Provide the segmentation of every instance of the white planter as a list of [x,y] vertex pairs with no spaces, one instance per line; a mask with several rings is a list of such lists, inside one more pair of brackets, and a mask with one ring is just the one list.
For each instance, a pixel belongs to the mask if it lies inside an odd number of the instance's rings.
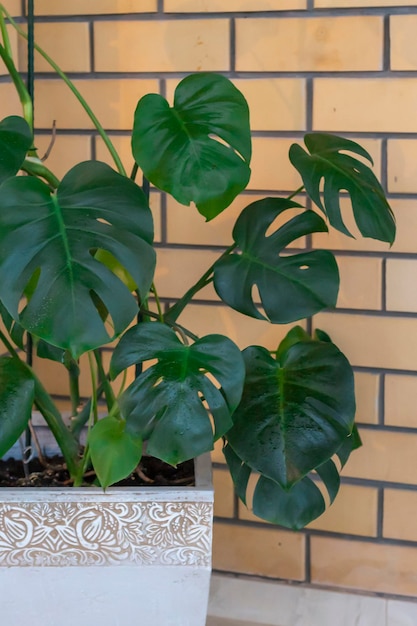
[[213,495],[209,454],[196,460],[196,487],[110,488],[105,492],[96,488],[42,488],[0,489],[0,578],[1,622],[7,626],[20,626],[25,623],[35,626],[205,626],[211,566]]

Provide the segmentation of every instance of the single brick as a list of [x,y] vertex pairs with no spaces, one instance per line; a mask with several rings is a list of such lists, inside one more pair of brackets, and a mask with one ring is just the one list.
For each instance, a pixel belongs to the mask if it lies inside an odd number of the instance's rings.
[[36,11],[37,15],[95,15],[133,13],[153,12],[157,10],[157,0],[88,0],[88,3],[84,0],[71,0],[71,2],[58,2],[55,0],[37,0],[36,7]]
[[254,137],[252,143],[253,148],[251,166],[252,174],[247,188],[255,190],[267,190],[269,191],[284,190],[293,192],[299,188],[302,183],[300,175],[297,171],[291,164],[288,158],[288,152],[291,145],[298,140],[287,138],[263,137]]
[[383,23],[381,17],[367,16],[336,17],[236,19],[236,66],[238,71],[354,71],[377,70],[382,68]]
[[337,261],[340,273],[340,286],[337,304],[338,308],[371,309],[380,309],[382,301],[382,260],[374,258],[346,257],[337,257]]
[[216,516],[230,518],[234,516],[234,488],[232,479],[228,470],[214,469],[213,472],[213,484],[215,493],[214,508],[214,515]]
[[388,173],[388,191],[392,193],[417,193],[417,140],[413,139],[389,139],[387,143]]
[[[89,39],[89,27],[88,23],[76,22],[59,22],[43,23],[41,22],[36,24],[36,42],[54,61],[64,72],[87,72],[91,70],[90,64]],[[55,71],[45,59],[35,50],[35,72],[50,72],[55,73]],[[20,69],[25,72],[27,65],[27,41],[20,38],[19,43],[19,49]]]
[[304,564],[305,539],[303,535],[268,527],[247,527],[230,525],[217,522],[214,528],[213,557],[213,567],[218,570],[229,571],[262,576],[302,581],[305,577]]
[[[205,272],[214,262],[219,256],[219,254],[208,250],[200,250],[180,249],[176,248],[174,249],[162,249],[158,250],[158,262],[155,277],[155,283],[160,297],[169,298],[175,298],[184,294]],[[198,297],[204,299],[219,300],[211,284],[199,292]]]
[[303,9],[307,8],[307,0],[227,0],[227,4],[222,0],[164,0],[164,12],[211,12],[254,11],[273,11]]
[[2,4],[3,4],[7,11],[13,16],[20,16],[21,14],[21,7],[22,5],[21,0],[3,0]]
[[96,22],[94,26],[96,71],[117,72],[157,72],[173,71],[178,72],[205,71],[223,71],[229,69],[229,21],[225,19],[213,19],[211,20],[171,20],[135,22]]
[[416,523],[417,513],[417,492],[408,490],[390,489],[384,489],[384,509],[383,532],[384,537],[417,542],[417,527]]
[[379,397],[380,377],[376,374],[364,372],[355,372],[354,378],[355,382],[356,410],[356,418],[357,422],[375,424],[379,422]]
[[417,118],[415,114],[417,107],[417,79],[412,77],[398,78],[318,78],[314,81],[313,130],[347,132],[417,132]]
[[390,17],[391,65],[391,70],[408,70],[415,71],[417,64],[417,44],[415,35],[417,27],[417,15],[398,15]]
[[417,376],[411,375],[386,374],[385,379],[385,424],[392,426],[400,426],[404,427],[417,428],[417,415],[415,399],[417,396]]
[[417,293],[413,288],[409,288],[414,284],[417,271],[417,259],[388,259],[386,268],[387,310],[407,312],[417,312]]
[[321,585],[328,585],[353,589],[394,594],[415,596],[417,592],[417,581],[415,573],[415,565],[417,558],[417,547],[390,545],[382,545],[378,543],[315,536],[311,538],[311,579],[313,583]]
[[360,433],[363,446],[352,453],[343,471],[344,476],[364,479],[403,483],[417,486],[417,474],[415,470],[415,464],[417,440],[417,433],[408,433],[361,428]]
[[314,8],[339,8],[343,7],[356,8],[378,7],[413,6],[417,6],[417,0],[314,0]]

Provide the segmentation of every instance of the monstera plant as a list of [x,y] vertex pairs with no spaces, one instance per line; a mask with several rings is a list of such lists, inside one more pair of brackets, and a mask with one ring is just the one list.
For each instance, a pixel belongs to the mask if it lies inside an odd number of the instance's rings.
[[[318,483],[322,482],[332,502],[340,486],[339,470],[360,441],[354,425],[355,408],[353,374],[348,361],[323,330],[311,335],[295,324],[279,346],[249,346],[242,352],[230,338],[216,333],[198,337],[180,321],[184,309],[201,289],[212,283],[221,302],[244,315],[273,324],[290,324],[336,305],[339,283],[338,266],[332,252],[312,249],[301,252],[288,246],[300,238],[328,230],[328,225],[349,236],[340,207],[340,194],[349,194],[357,227],[362,236],[393,243],[396,225],[381,186],[370,168],[371,156],[357,143],[331,134],[313,133],[305,135],[305,147],[294,143],[288,155],[304,184],[289,197],[268,197],[248,205],[236,221],[230,246],[191,288],[164,311],[153,279],[158,255],[153,245],[153,225],[149,202],[149,183],[213,221],[246,187],[250,178],[251,144],[248,106],[242,94],[225,76],[209,73],[192,74],[178,84],[172,106],[159,94],[148,94],[139,101],[134,117],[132,137],[133,170],[129,176],[104,130],[76,88],[42,49],[37,49],[64,80],[90,116],[114,159],[114,169],[99,160],[78,163],[60,181],[39,157],[33,135],[32,103],[15,65],[5,26],[6,10],[0,10],[2,40],[0,55],[20,96],[24,113],[3,119],[0,124],[0,334],[0,456],[4,456],[28,426],[34,407],[41,413],[57,441],[73,484],[82,486],[85,474],[94,471],[103,488],[122,480],[138,466],[146,442],[146,452],[174,466],[212,449],[216,440],[224,440],[224,454],[239,496],[246,503],[249,480],[256,481],[252,502],[255,515],[290,528],[300,528],[325,510],[325,501]],[[67,371],[73,412],[68,424],[27,360],[28,345],[39,357],[61,363]],[[81,403],[79,395],[79,358],[87,353],[91,372],[92,397]],[[111,381],[136,365],[136,379],[117,394]],[[109,372],[105,370],[100,348],[115,341]],[[304,191],[314,206],[308,210],[292,199]],[[9,17],[10,22],[24,38],[26,33]],[[81,446],[80,434],[87,429],[87,442]],[[144,179],[136,182],[139,167]]]

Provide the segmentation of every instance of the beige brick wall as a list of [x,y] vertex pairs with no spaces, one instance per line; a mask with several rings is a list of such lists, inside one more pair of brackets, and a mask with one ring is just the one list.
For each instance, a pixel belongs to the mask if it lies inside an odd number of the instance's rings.
[[[137,98],[149,91],[172,93],[176,83],[187,71],[214,70],[228,74],[250,101],[254,134],[253,174],[248,190],[223,216],[206,226],[200,216],[156,194],[152,197],[158,241],[162,242],[157,280],[162,297],[169,300],[190,285],[196,273],[211,264],[214,246],[228,245],[235,215],[247,203],[265,193],[277,194],[297,188],[300,178],[287,162],[288,146],[306,130],[335,131],[362,142],[374,157],[377,172],[386,186],[397,217],[398,239],[392,248],[369,240],[344,238],[338,233],[314,235],[313,244],[335,250],[340,264],[342,286],[337,311],[319,314],[313,324],[327,330],[349,357],[355,368],[359,419],[364,446],[347,465],[340,496],[332,508],[303,532],[293,533],[260,522],[237,502],[219,448],[213,453],[216,508],[214,567],[219,570],[356,590],[413,596],[417,595],[417,297],[416,283],[417,253],[417,1],[395,0],[76,0],[70,2],[37,0],[37,39],[72,76],[114,138],[127,168],[131,167],[128,132]],[[108,161],[108,155],[84,113],[66,88],[54,79],[45,63],[38,58],[35,98],[39,148],[46,149],[53,120],[57,123],[57,140],[49,164],[60,176],[78,160],[95,156]],[[192,322],[196,332],[227,332],[240,346],[263,341],[275,347],[287,329],[245,319],[217,304],[212,290],[208,288],[183,316],[184,323]],[[8,84],[0,80],[0,114],[10,114],[14,101]],[[10,0],[5,5],[18,16],[21,2]],[[65,383],[56,375],[57,394],[65,393]]]

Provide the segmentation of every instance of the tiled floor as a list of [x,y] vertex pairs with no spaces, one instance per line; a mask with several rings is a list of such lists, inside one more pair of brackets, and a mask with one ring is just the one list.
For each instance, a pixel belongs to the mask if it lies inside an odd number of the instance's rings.
[[333,591],[296,585],[231,577],[214,574],[211,583],[211,591],[206,626],[417,626],[417,598],[401,599],[387,598],[342,591]]
[[[216,617],[208,617],[207,621],[206,626],[261,626],[253,622],[242,621],[238,620],[234,620]],[[266,625],[261,625],[264,626]]]

